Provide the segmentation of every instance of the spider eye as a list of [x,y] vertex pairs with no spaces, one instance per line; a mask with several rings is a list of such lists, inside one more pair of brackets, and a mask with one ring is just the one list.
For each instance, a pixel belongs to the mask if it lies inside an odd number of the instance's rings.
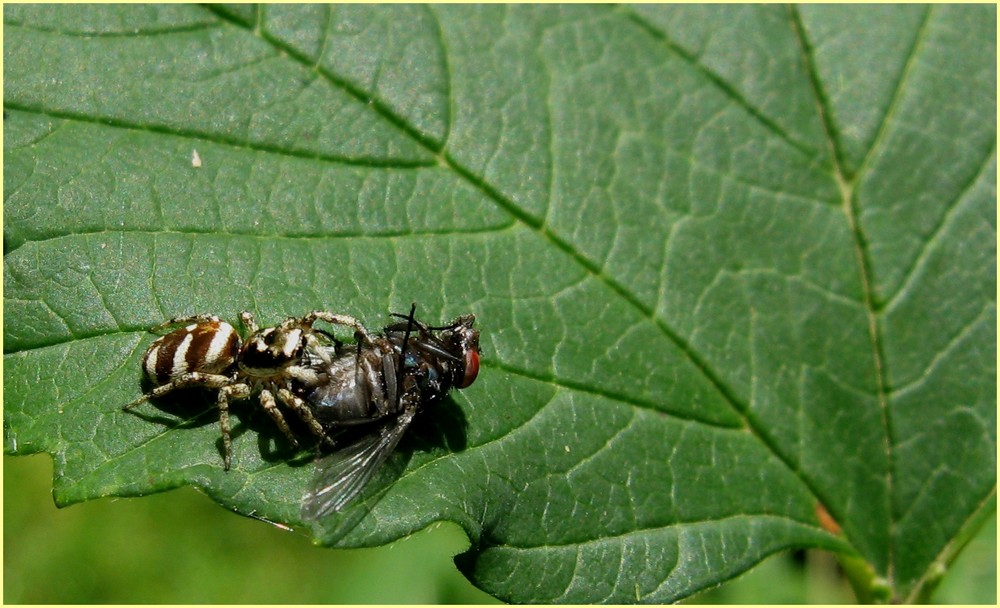
[[461,389],[467,387],[473,383],[478,376],[479,366],[479,352],[473,349],[468,349],[465,354],[465,368],[464,375],[461,381],[457,384],[457,388]]

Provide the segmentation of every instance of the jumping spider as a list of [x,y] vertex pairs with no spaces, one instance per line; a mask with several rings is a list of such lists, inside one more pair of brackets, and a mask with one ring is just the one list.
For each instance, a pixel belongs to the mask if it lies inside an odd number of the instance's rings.
[[242,312],[239,317],[250,335],[244,343],[233,326],[212,315],[197,315],[175,318],[155,327],[155,331],[182,324],[189,324],[162,336],[152,343],[143,358],[143,370],[155,389],[123,407],[129,410],[147,400],[161,397],[178,389],[193,387],[218,390],[217,400],[223,445],[225,470],[230,470],[232,458],[229,416],[229,401],[247,399],[257,391],[260,404],[294,447],[299,445],[275,399],[293,412],[303,421],[312,434],[328,445],[334,444],[308,403],[293,392],[323,382],[319,371],[331,365],[339,347],[339,342],[329,334],[312,326],[318,320],[353,328],[358,345],[362,348],[372,344],[372,339],[361,323],[352,317],[315,310],[300,318],[290,317],[278,326],[260,329],[251,312]]

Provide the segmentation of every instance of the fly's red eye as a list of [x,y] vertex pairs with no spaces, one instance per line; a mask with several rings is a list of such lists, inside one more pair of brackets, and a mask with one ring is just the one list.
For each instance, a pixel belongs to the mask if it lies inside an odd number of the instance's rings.
[[479,356],[477,351],[470,349],[465,353],[465,369],[464,376],[461,381],[456,387],[460,389],[470,386],[474,382],[478,375],[479,367]]

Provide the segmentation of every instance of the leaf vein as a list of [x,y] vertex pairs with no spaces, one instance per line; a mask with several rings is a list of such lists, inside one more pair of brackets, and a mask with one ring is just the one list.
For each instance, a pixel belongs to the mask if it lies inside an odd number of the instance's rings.
[[99,125],[106,127],[179,137],[255,152],[260,152],[287,157],[321,161],[343,165],[376,168],[411,169],[437,166],[435,161],[395,158],[356,156],[352,157],[327,154],[317,152],[283,148],[258,142],[252,142],[218,133],[213,133],[162,125],[146,124],[114,118],[96,117],[79,113],[38,107],[5,100],[3,108],[63,120]]
[[142,30],[116,31],[108,32],[97,31],[93,32],[79,31],[72,31],[64,29],[20,22],[4,18],[4,25],[18,28],[29,31],[52,34],[69,38],[137,38],[163,36],[184,33],[194,33],[214,29],[222,26],[221,22],[202,22],[176,25],[153,27]]
[[984,176],[994,157],[996,149],[995,140],[990,143],[990,148],[980,165],[980,170],[973,176],[962,190],[948,206],[944,214],[942,214],[935,226],[931,229],[926,238],[922,239],[920,249],[913,258],[895,292],[888,297],[881,309],[882,314],[888,314],[916,281],[920,273],[928,261],[935,246],[939,243],[953,219],[965,206],[965,195],[975,188],[980,178]]
[[864,174],[872,160],[878,156],[877,151],[881,149],[883,142],[888,138],[889,125],[893,123],[893,117],[897,114],[903,95],[904,86],[909,77],[925,36],[931,14],[934,8],[931,4],[925,8],[923,19],[919,25],[905,65],[895,86],[891,98],[877,132],[865,156],[859,164],[854,179]]
[[[768,520],[785,521],[830,535],[812,522],[801,521],[785,515],[780,515],[769,512],[743,513],[708,519],[672,522],[668,524],[648,526],[626,531],[621,533],[596,536],[588,539],[561,543],[547,543],[536,545],[521,545],[506,543],[502,545],[494,545],[494,548],[513,551],[532,551],[557,548],[573,548],[610,542],[616,542],[633,537],[638,537],[649,533],[665,531],[675,528],[720,523],[736,520]],[[844,539],[837,539],[837,544],[842,544]]]
[[738,91],[726,82],[723,77],[699,61],[697,57],[693,55],[671,39],[666,33],[643,17],[631,11],[628,7],[619,6],[612,9],[619,11],[654,38],[700,73],[724,94],[731,99],[768,130],[807,158],[813,158],[816,153],[811,147],[797,140]]
[[744,426],[731,426],[707,419],[670,412],[666,412],[658,407],[655,403],[582,383],[549,375],[538,374],[531,371],[493,360],[485,360],[481,362],[481,366],[499,369],[505,372],[570,390],[609,399],[616,402],[620,402],[641,410],[647,410],[663,416],[668,416],[679,420],[695,422],[720,429],[733,430],[742,430]]
[[990,316],[995,316],[995,306],[994,302],[987,302],[973,320],[959,329],[948,341],[946,345],[928,362],[923,371],[914,378],[897,387],[890,387],[889,395],[893,400],[897,400],[918,389],[929,379],[935,369],[946,360],[950,355],[961,347],[966,338],[973,334]]

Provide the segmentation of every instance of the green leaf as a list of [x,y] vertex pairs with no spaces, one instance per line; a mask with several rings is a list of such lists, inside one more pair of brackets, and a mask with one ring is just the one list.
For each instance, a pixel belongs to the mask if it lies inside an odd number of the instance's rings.
[[55,496],[60,506],[101,496],[135,496],[191,484],[239,513],[300,527],[299,502],[313,475],[309,450],[293,453],[253,400],[235,407],[235,469],[224,473],[211,397],[194,393],[128,414],[120,407],[140,395],[140,361],[154,324],[177,315],[211,311],[233,321],[246,309],[268,324],[317,308],[352,314],[376,329],[413,301],[432,323],[473,311],[482,330],[483,370],[477,383],[424,416],[364,498],[311,531],[323,543],[342,547],[380,545],[446,519],[463,526],[473,545],[457,562],[474,584],[503,599],[520,602],[667,602],[718,584],[785,547],[819,547],[839,552],[861,599],[922,599],[981,521],[996,509],[996,12],[989,6],[784,7],[776,6],[404,6],[10,6],[4,8],[5,452],[53,454]]

